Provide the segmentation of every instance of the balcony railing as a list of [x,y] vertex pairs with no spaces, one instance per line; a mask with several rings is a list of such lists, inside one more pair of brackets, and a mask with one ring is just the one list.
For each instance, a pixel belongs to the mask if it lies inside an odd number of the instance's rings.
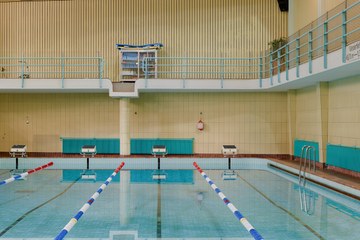
[[104,67],[104,59],[101,57],[0,57],[0,78],[8,78],[13,79],[18,78],[22,80],[22,87],[24,87],[24,79],[62,79],[62,87],[64,87],[64,79],[80,79],[84,78],[89,79],[99,79],[101,88],[101,82],[102,82]]
[[[270,85],[273,85],[273,78],[277,78],[278,82],[282,80],[289,80],[289,70],[296,71],[296,77],[301,77],[300,65],[308,64],[308,73],[311,74],[313,70],[313,60],[321,58],[324,70],[328,67],[328,54],[338,50],[342,52],[342,63],[346,62],[348,46],[352,44],[360,48],[360,0],[348,0],[288,38],[288,44],[272,52],[268,50],[253,58],[218,58],[196,57],[146,57],[140,63],[146,79],[156,78],[161,79],[249,79],[260,80],[260,88],[264,79],[270,79]],[[34,79],[61,79],[64,88],[64,79],[99,79],[101,87],[104,70],[104,59],[100,57],[0,57],[0,78],[20,78],[24,88],[24,80],[29,78]],[[360,51],[357,51],[357,58],[360,58]]]
[[276,75],[280,83],[280,73],[285,71],[285,79],[289,81],[289,70],[295,68],[296,70],[296,77],[300,77],[300,73],[299,69],[301,64],[308,63],[308,71],[311,75],[313,66],[313,60],[317,58],[323,58],[323,68],[326,69],[328,64],[328,54],[337,50],[341,49],[342,53],[342,62],[345,63],[346,59],[347,46],[355,42],[359,42],[360,47],[360,2],[348,0],[341,4],[337,7],[288,38],[288,43],[284,46],[272,52],[268,51],[255,58],[215,58],[193,57],[145,57],[141,63],[146,79],[154,78],[163,79],[260,79],[260,86],[262,86],[262,79],[266,78],[270,78],[270,84],[273,85],[273,77]]

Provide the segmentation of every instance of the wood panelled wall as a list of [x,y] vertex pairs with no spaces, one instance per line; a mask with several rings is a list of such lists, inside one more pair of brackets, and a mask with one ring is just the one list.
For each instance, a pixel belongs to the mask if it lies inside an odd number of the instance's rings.
[[118,81],[118,54],[115,43],[141,44],[159,42],[165,45],[159,56],[192,56],[215,57],[249,57],[256,56],[262,51],[268,48],[268,42],[275,38],[287,36],[287,13],[280,12],[277,0],[120,0],[76,0],[72,1],[43,1],[0,3],[0,56],[102,56],[106,59],[105,76],[113,81]]
[[[272,154],[287,154],[289,145],[288,138],[288,129],[286,92],[279,93],[155,93],[142,93],[140,98],[130,100],[130,138],[194,138],[194,153],[219,153],[223,144],[233,144],[237,146],[239,153]],[[205,127],[203,131],[197,130],[196,124],[201,117]]]
[[7,94],[3,93],[0,96],[0,151],[5,152],[14,144],[26,144],[29,152],[61,152],[62,146],[61,137],[88,138],[119,138],[119,103],[117,99],[112,99],[105,93],[85,93],[81,94],[77,93],[58,94],[50,93],[43,94],[39,93],[11,93]]

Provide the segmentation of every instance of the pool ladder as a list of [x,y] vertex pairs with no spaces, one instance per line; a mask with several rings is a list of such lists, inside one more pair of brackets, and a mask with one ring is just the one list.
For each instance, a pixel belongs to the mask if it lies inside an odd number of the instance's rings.
[[307,173],[307,167],[309,171],[316,171],[316,163],[315,161],[316,151],[314,147],[308,145],[304,145],[302,149],[300,158],[299,171],[299,188],[300,200],[301,210],[307,214],[310,215],[314,214],[315,208],[315,198],[314,193],[310,190],[306,189]]

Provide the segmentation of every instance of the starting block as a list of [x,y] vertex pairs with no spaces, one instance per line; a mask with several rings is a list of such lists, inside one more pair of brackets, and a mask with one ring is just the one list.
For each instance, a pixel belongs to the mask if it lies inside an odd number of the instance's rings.
[[27,146],[25,145],[13,145],[10,150],[10,152],[9,152],[11,157],[15,158],[16,157],[26,157],[26,152]]
[[158,155],[162,155],[164,157],[166,154],[167,156],[167,150],[165,145],[154,145],[152,148],[152,154],[156,157]]
[[82,172],[81,177],[82,180],[89,180],[96,181],[96,174],[94,170],[90,170],[89,167],[89,158],[95,156],[97,152],[96,150],[96,146],[94,145],[83,145],[81,149],[81,153],[80,153],[82,156],[87,158],[87,169]]
[[85,156],[88,155],[92,157],[94,157],[95,156],[97,152],[96,151],[96,146],[94,145],[84,145],[81,149],[81,155]]
[[225,156],[233,155],[231,156],[233,156],[237,154],[237,149],[235,145],[223,145],[222,150],[222,154]]

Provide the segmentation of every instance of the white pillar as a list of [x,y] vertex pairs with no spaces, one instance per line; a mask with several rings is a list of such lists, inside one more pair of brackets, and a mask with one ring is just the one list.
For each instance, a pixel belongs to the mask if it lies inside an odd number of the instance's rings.
[[295,3],[294,1],[296,0],[289,0],[289,4],[288,19],[288,34],[289,36],[296,32],[296,19]]
[[317,11],[318,9],[317,15],[318,13],[318,18],[323,15],[326,11],[326,1],[324,0],[318,0],[317,7],[318,7]]
[[120,112],[119,110],[120,116],[119,115],[120,122],[120,154],[123,155],[130,155],[130,105],[130,99],[128,98],[120,98],[119,104]]
[[128,223],[130,206],[130,171],[121,171],[120,174],[120,186],[119,207],[120,211],[119,216],[119,220],[121,225],[125,225]]

